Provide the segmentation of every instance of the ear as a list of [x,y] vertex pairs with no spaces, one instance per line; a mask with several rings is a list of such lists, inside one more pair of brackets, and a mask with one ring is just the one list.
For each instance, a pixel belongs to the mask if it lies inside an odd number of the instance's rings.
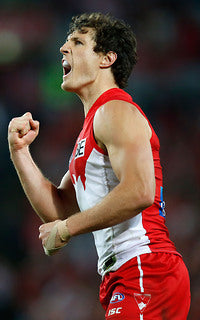
[[111,51],[110,50],[107,54],[102,56],[102,60],[100,64],[100,68],[107,68],[111,66],[116,60],[117,58],[117,54],[115,52]]

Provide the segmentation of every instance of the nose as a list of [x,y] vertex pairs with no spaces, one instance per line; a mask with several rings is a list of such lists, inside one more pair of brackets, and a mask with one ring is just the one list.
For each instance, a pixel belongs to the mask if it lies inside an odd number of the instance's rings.
[[60,49],[60,51],[62,54],[69,53],[69,49],[67,43],[65,43]]

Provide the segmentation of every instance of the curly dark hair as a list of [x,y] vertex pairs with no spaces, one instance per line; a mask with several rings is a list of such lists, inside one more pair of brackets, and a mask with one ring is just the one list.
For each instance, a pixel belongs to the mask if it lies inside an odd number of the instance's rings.
[[137,44],[135,36],[130,26],[123,21],[115,18],[108,14],[105,15],[101,13],[86,13],[72,17],[72,20],[69,26],[69,30],[68,34],[70,34],[77,30],[80,32],[84,33],[88,32],[86,28],[90,28],[94,29],[95,33],[94,40],[96,43],[94,50],[97,54],[101,52],[105,54],[111,51],[115,52],[117,54],[117,58],[111,68],[115,81],[119,88],[123,88],[127,85],[128,79],[131,73],[133,68],[137,61],[137,55],[136,48]]

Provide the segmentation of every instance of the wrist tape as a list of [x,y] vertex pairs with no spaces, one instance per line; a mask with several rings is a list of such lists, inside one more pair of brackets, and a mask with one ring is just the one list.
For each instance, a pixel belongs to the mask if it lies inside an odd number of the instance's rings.
[[57,226],[58,233],[60,237],[60,239],[64,242],[68,242],[70,238],[70,235],[68,229],[66,225],[66,220],[62,221],[59,221],[56,226]]
[[[66,225],[66,220],[62,221],[59,221],[52,229],[50,233],[44,246],[43,247],[46,255],[48,255],[48,256],[53,254],[60,249],[65,246],[68,242],[70,238],[70,235],[68,229]],[[56,239],[57,231],[58,233],[58,234],[63,243],[64,244],[58,247],[55,247]]]

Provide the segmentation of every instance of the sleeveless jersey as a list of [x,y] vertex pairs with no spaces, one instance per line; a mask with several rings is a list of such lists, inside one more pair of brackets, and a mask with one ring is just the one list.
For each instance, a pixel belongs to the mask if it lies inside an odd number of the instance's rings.
[[162,169],[160,163],[159,151],[160,147],[159,140],[147,118],[138,105],[134,103],[130,95],[121,89],[113,88],[103,93],[96,101],[89,110],[84,121],[83,128],[76,142],[70,161],[69,167],[71,179],[75,189],[77,201],[81,211],[88,209],[94,206],[104,198],[119,182],[112,169],[108,154],[98,146],[95,140],[93,130],[93,122],[96,111],[107,102],[113,100],[122,100],[134,105],[142,114],[147,120],[152,131],[152,136],[150,141],[152,150],[155,171],[156,189],[154,204],[132,218],[114,226],[93,232],[96,247],[98,255],[98,271],[102,276],[109,271],[115,271],[127,261],[136,256],[147,253],[156,252],[170,252],[178,254],[173,243],[169,238],[168,230],[165,224],[165,204],[163,198],[163,192]]

